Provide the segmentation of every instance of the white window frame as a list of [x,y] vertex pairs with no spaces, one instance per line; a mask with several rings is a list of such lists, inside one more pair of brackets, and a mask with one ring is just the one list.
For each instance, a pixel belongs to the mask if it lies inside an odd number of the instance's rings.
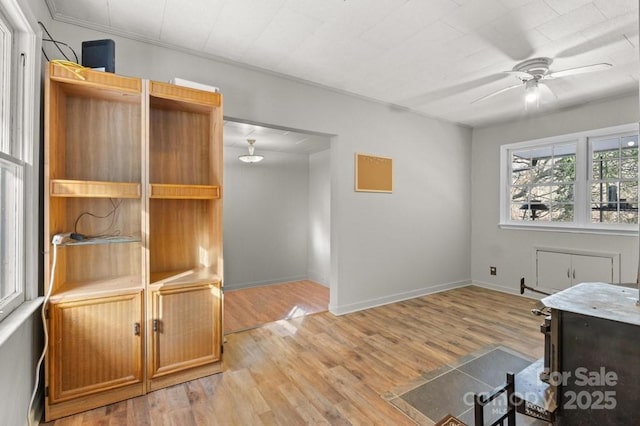
[[[638,123],[621,125],[520,142],[502,145],[500,149],[500,216],[499,227],[503,229],[522,229],[564,232],[589,233],[601,233],[621,235],[638,235],[638,224],[625,224],[591,223],[590,177],[591,162],[589,140],[609,135],[613,136],[621,134],[638,133]],[[512,151],[561,144],[576,142],[576,172],[574,192],[574,222],[528,221],[513,220],[510,213],[511,181],[511,166],[510,159]]]
[[[17,269],[11,272],[12,279],[17,281],[16,286],[17,291],[0,304],[0,344],[16,324],[11,320],[13,312],[20,311],[22,316],[27,308],[31,310],[37,307],[39,258],[38,253],[39,160],[37,118],[40,77],[39,72],[40,67],[39,42],[36,34],[37,23],[21,0],[3,0],[0,7],[3,22],[12,32],[12,40],[10,52],[3,51],[0,67],[8,66],[3,69],[3,74],[8,70],[10,74],[8,81],[0,81],[3,86],[3,101],[8,98],[0,112],[4,116],[0,120],[0,155],[5,162],[14,165],[18,172],[18,185],[22,185],[17,196],[16,207],[21,213],[17,219],[16,231],[18,244],[15,263],[10,267]],[[4,90],[8,82],[10,90]],[[24,305],[26,309],[18,309]]]

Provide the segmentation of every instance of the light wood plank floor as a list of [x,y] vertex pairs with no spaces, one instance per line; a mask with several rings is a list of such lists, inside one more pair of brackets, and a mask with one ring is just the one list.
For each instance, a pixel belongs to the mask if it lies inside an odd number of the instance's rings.
[[271,322],[283,319],[289,319],[309,314],[327,311],[329,302],[329,288],[308,280],[299,281],[230,291],[225,291],[224,310],[224,332],[228,333],[253,328]]
[[147,395],[56,421],[54,425],[283,425],[316,424],[346,425],[353,424],[405,425],[414,423],[382,399],[381,394],[406,383],[429,371],[490,344],[501,344],[536,358],[543,357],[543,336],[539,331],[540,318],[529,314],[536,301],[474,287],[466,287],[337,317],[327,312],[271,323],[262,327],[229,335],[225,347],[223,373],[153,392]]

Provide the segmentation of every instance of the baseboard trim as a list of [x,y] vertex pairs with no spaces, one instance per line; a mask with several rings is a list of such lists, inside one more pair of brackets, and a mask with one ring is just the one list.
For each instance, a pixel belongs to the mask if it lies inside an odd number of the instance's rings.
[[539,300],[546,296],[533,293],[529,292],[524,294],[520,294],[520,290],[511,287],[507,287],[491,283],[473,280],[470,285],[472,285],[483,288],[509,294],[523,297],[536,300]]
[[385,305],[411,299],[427,295],[441,292],[457,288],[465,287],[472,284],[471,280],[465,280],[454,282],[441,284],[415,290],[367,300],[360,302],[339,306],[335,306],[329,305],[329,311],[333,314],[338,316],[363,310]]
[[268,280],[251,282],[243,283],[239,283],[231,284],[225,283],[224,288],[225,291],[230,291],[243,289],[256,287],[260,287],[269,285],[274,284],[278,284],[311,279],[304,275],[299,275]]

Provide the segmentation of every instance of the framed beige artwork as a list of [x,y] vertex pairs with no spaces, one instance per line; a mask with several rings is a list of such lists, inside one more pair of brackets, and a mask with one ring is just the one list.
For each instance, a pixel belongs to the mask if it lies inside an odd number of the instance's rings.
[[393,162],[391,158],[358,153],[355,153],[355,191],[362,192],[374,192],[391,193],[393,189]]

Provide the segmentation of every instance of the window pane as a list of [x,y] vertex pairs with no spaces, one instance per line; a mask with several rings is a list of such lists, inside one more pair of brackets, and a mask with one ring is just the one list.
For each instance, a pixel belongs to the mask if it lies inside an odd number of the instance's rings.
[[638,154],[638,135],[633,135],[631,136],[626,136],[621,139],[621,157],[632,157],[637,158]]
[[618,200],[618,188],[616,184],[612,184],[603,182],[599,182],[591,184],[591,198],[592,202],[600,203],[605,205],[610,204],[614,207]]
[[637,158],[631,158],[629,159],[625,158],[621,160],[620,167],[620,178],[625,179],[635,179],[638,175],[638,163]]
[[552,200],[553,196],[554,187],[548,186],[537,186],[531,188],[531,199],[532,203],[539,202],[548,204]]
[[574,209],[573,205],[565,205],[559,204],[561,205],[553,205],[550,210],[551,218],[552,221],[563,222],[572,222],[574,219]]
[[638,135],[629,135],[620,137],[609,137],[597,140],[591,141],[592,163],[591,202],[593,203],[591,218],[593,223],[637,223],[638,191],[637,179],[638,175]]
[[[561,144],[517,150],[512,152],[511,160],[512,166],[511,197],[512,203],[510,216],[512,220],[525,221],[573,221],[574,184],[576,177],[576,143],[563,143]],[[559,205],[552,213],[551,205]]]
[[20,166],[0,158],[0,307],[11,297],[22,290],[20,261],[22,257],[20,246],[22,209],[22,198],[23,186]]
[[519,202],[521,203],[525,203],[528,199],[528,191],[529,193],[528,187],[522,186],[515,186],[511,188],[511,200],[515,203]]
[[592,223],[618,223],[618,212],[614,210],[615,211],[599,210],[592,210]]
[[620,194],[619,200],[621,203],[625,202],[630,203],[637,204],[638,190],[638,185],[637,181],[633,181],[629,182],[621,182],[619,186],[620,191],[619,196]]
[[637,223],[638,219],[638,214],[637,210],[635,211],[622,211],[619,213],[620,223],[624,223],[633,224]]
[[566,202],[572,202],[574,199],[574,185],[560,185],[555,187],[553,197],[553,201],[565,203]]

